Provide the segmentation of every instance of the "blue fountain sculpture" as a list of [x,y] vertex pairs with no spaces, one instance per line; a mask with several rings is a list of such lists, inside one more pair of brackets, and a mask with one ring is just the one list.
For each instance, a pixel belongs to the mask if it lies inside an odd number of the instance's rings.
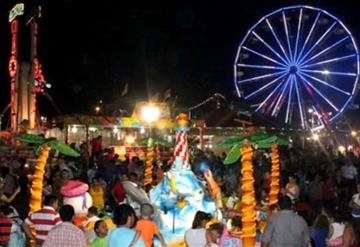
[[182,157],[176,157],[175,161],[171,169],[167,173],[162,182],[155,187],[150,192],[150,201],[157,209],[157,213],[155,219],[160,228],[161,232],[168,243],[178,243],[183,240],[185,231],[191,228],[195,213],[200,210],[211,214],[217,218],[221,218],[221,212],[217,209],[214,201],[208,196],[205,182],[199,180],[191,170],[188,165],[184,166]]

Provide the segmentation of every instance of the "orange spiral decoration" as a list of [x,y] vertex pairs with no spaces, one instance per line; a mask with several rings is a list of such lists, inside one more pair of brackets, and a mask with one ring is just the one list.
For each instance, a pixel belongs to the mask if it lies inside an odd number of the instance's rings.
[[276,205],[278,202],[278,197],[280,190],[280,166],[279,155],[278,146],[279,145],[275,144],[271,146],[271,161],[272,165],[271,170],[271,179],[270,186],[269,201],[270,205]]
[[253,151],[248,141],[245,141],[243,146],[240,151],[241,151],[242,156],[241,160],[242,164],[242,171],[241,169],[242,177],[242,193],[241,202],[242,222],[243,226],[242,231],[242,235],[243,247],[254,247],[256,239],[256,224],[255,219],[256,215],[255,210],[256,203],[254,186],[253,167],[252,156],[253,158]]
[[45,171],[45,168],[49,154],[51,148],[48,146],[43,146],[40,151],[40,154],[36,165],[35,170],[33,177],[32,184],[30,191],[31,195],[30,202],[30,209],[29,214],[41,209],[42,203],[42,199],[43,179]]
[[152,183],[153,164],[154,156],[154,147],[152,146],[148,147],[147,148],[146,159],[146,163],[144,175],[144,186],[151,185]]
[[211,171],[209,170],[207,171],[205,171],[204,175],[208,185],[209,185],[209,193],[212,198],[216,200],[216,204],[217,208],[223,208],[222,200],[222,196],[221,189],[217,182],[215,180]]

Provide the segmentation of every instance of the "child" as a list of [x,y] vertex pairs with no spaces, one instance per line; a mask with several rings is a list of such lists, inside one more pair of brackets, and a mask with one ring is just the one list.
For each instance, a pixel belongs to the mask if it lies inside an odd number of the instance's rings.
[[230,234],[232,237],[241,239],[242,229],[242,223],[241,218],[240,216],[236,216],[232,218],[231,223],[232,229],[231,227]]
[[99,220],[95,222],[94,229],[95,232],[97,237],[96,237],[94,241],[92,242],[91,247],[107,247],[107,239],[108,229],[106,224],[104,220]]
[[11,206],[9,206],[11,212],[8,216],[11,220],[12,218],[12,225],[11,229],[10,240],[8,244],[9,247],[21,246],[25,246],[25,242],[24,235],[22,229],[23,222],[20,218],[18,213],[16,209]]
[[98,211],[96,207],[93,206],[88,209],[88,213],[87,215],[88,219],[83,223],[82,227],[86,237],[87,243],[90,243],[94,241],[96,237],[94,229],[95,221],[96,223],[99,219],[98,215]]
[[209,243],[208,246],[215,247],[219,246],[218,243],[219,240],[222,235],[224,228],[224,226],[220,223],[215,223],[211,225],[210,224],[208,231],[207,238]]
[[137,223],[136,227],[135,228],[140,234],[145,243],[146,247],[151,247],[153,242],[153,238],[155,234],[156,235],[160,241],[162,246],[163,247],[167,246],[166,245],[166,244],[163,237],[160,232],[157,225],[151,220],[151,217],[154,212],[154,210],[151,204],[146,203],[141,205],[141,218]]

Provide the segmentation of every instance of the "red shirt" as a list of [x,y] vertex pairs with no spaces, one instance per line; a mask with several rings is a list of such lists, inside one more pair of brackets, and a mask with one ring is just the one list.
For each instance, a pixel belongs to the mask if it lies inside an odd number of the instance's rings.
[[8,218],[4,217],[6,218],[0,218],[0,245],[6,243],[10,240],[10,236],[12,223],[12,219]]
[[125,195],[126,193],[121,183],[119,182],[115,183],[112,187],[112,191],[114,191],[114,193],[118,202],[121,202],[125,199]]
[[322,190],[323,188],[323,196],[325,200],[331,200],[335,198],[336,196],[334,187],[328,182],[324,183]]

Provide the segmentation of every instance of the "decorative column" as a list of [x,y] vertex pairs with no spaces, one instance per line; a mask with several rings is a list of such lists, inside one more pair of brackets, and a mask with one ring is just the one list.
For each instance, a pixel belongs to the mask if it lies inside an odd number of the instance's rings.
[[146,160],[144,175],[144,186],[146,187],[151,185],[153,180],[152,176],[153,170],[154,152],[154,142],[152,138],[149,138],[148,141],[147,145]]
[[273,144],[271,148],[271,164],[272,162],[271,171],[271,179],[270,186],[269,201],[270,205],[276,205],[278,202],[278,197],[280,190],[280,163],[279,158],[278,145],[277,144]]
[[242,222],[243,226],[242,233],[242,241],[244,247],[254,247],[256,239],[256,224],[255,219],[256,215],[255,210],[256,203],[254,186],[253,167],[253,160],[252,162],[253,155],[253,151],[249,141],[245,140],[242,146],[240,151],[242,156],[241,160],[242,164],[242,171],[241,169],[242,177],[242,193],[241,202]]
[[10,122],[12,131],[15,132],[17,131],[17,115],[16,117],[17,111],[16,113],[17,105],[17,90],[15,84],[16,78],[18,71],[18,62],[17,53],[18,49],[17,48],[18,20],[15,19],[11,21],[11,54],[8,67],[9,73],[11,79],[10,88],[10,96],[11,94],[10,103]]
[[51,148],[46,145],[42,147],[41,148],[40,152],[33,177],[32,183],[30,191],[31,196],[30,201],[30,208],[29,215],[34,212],[41,209],[42,203],[42,199],[43,179],[46,165],[49,154]]
[[188,142],[187,133],[189,129],[188,127],[188,123],[189,123],[187,114],[181,113],[176,117],[177,124],[176,133],[176,138],[175,149],[174,153],[175,159],[179,157],[181,157],[183,164],[185,167],[189,167],[189,159],[188,146]]

